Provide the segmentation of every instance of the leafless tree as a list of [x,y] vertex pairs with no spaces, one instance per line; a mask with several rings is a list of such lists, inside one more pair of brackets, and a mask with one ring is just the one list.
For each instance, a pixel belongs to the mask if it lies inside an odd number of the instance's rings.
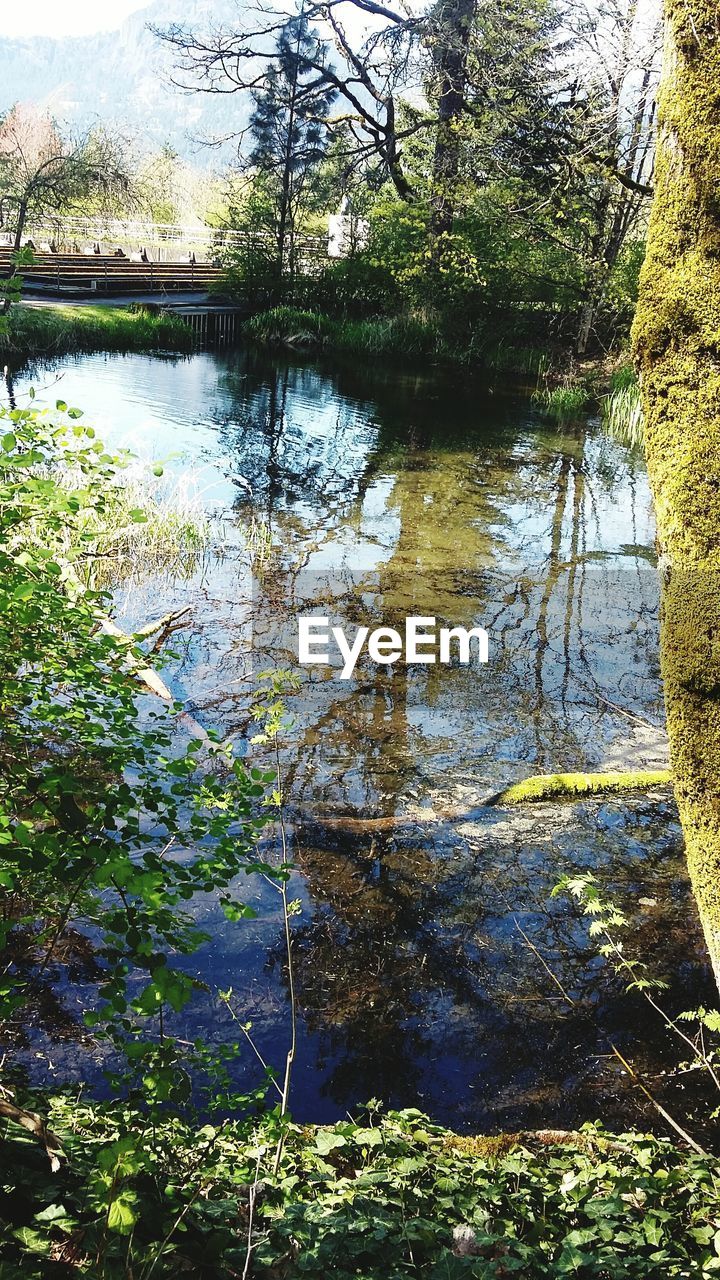
[[[0,124],[0,228],[10,231],[13,251],[20,250],[28,224],[34,220],[67,211],[92,197],[111,199],[121,192],[126,200],[132,186],[126,148],[121,140],[100,129],[93,129],[78,137],[64,137],[56,123],[46,114],[31,106],[14,106]],[[8,311],[10,298],[6,292],[2,311]],[[12,266],[11,278],[17,275],[16,266]]]
[[[434,123],[434,115],[423,103],[409,117],[399,121],[398,103],[403,93],[420,100],[422,42],[428,28],[426,15],[414,14],[404,0],[394,7],[369,0],[306,0],[302,12],[328,36],[337,59],[334,66],[321,56],[308,64],[337,95],[337,109],[329,124],[347,142],[346,155],[349,169],[371,159],[379,160],[402,199],[411,200],[414,192],[403,162],[402,145],[411,136]],[[288,13],[262,4],[242,11],[232,29],[222,25],[200,32],[177,24],[155,33],[174,49],[176,59],[174,83],[185,90],[227,94],[255,92],[263,80],[272,44],[288,20]],[[242,146],[243,130],[230,135]],[[359,33],[358,22],[367,18],[367,27]]]
[[569,162],[580,179],[591,214],[585,243],[586,283],[577,343],[579,353],[586,351],[597,311],[603,302],[612,270],[629,235],[640,229],[652,191],[655,109],[661,50],[661,19],[657,0],[642,5],[639,0],[611,0],[599,7],[587,0],[568,0],[564,20],[572,35],[571,49],[576,71],[572,81],[568,100]]

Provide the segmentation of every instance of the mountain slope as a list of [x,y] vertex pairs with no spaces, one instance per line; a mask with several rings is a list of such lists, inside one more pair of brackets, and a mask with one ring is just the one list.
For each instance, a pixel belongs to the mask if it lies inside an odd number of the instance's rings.
[[[0,38],[0,115],[17,101],[32,101],[46,108],[62,123],[81,130],[99,119],[133,132],[142,150],[155,150],[167,141],[182,155],[203,164],[214,163],[221,157],[216,149],[208,152],[198,148],[196,138],[227,133],[229,129],[242,128],[248,116],[247,104],[239,94],[230,98],[203,94],[185,94],[168,84],[173,58],[147,27],[151,23],[162,27],[172,22],[202,29],[221,22],[231,22],[238,10],[233,0],[154,0],[146,8],[130,16],[118,30],[84,37],[9,39]],[[233,145],[226,145],[220,154],[226,159],[233,153]]]

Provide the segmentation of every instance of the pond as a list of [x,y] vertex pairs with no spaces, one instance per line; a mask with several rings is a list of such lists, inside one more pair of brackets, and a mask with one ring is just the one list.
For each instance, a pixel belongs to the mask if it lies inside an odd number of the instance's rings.
[[[507,808],[486,806],[487,794],[535,772],[664,766],[666,753],[657,652],[657,589],[650,492],[640,454],[606,435],[597,416],[555,428],[542,419],[522,390],[465,376],[311,362],[231,350],[183,357],[87,355],[17,378],[17,396],[33,381],[40,399],[78,405],[105,441],[165,464],[170,485],[195,489],[215,523],[219,554],[205,555],[189,578],[141,575],[117,596],[118,613],[127,629],[189,604],[187,625],[175,633],[165,677],[194,720],[257,755],[248,708],[261,670],[292,665],[297,616],[324,613],[347,626],[400,626],[408,614],[489,632],[489,663],[381,666],[363,658],[347,681],[336,666],[304,668],[281,749],[293,856],[300,1036],[292,1109],[298,1120],[329,1121],[374,1096],[389,1105],[417,1106],[460,1131],[575,1123],[602,1115],[607,1123],[650,1123],[643,1097],[627,1084],[611,1050],[614,1043],[653,1079],[668,1065],[665,1028],[610,980],[574,910],[551,889],[570,870],[593,871],[632,914],[632,939],[671,980],[670,1003],[692,1008],[709,988],[699,931],[687,884],[676,812],[664,794]],[[185,965],[209,987],[176,1021],[178,1034],[231,1042],[238,1032],[216,992],[229,987],[265,1058],[281,1065],[289,1032],[279,901],[272,887],[247,881],[241,888],[255,919],[230,924],[211,898],[196,907],[210,940]],[[92,1045],[79,1048],[67,1026],[62,1039],[39,1027],[33,1047],[38,1072],[51,1062],[88,1079],[101,1059]],[[232,1068],[239,1085],[257,1083],[258,1065],[249,1047]],[[80,982],[68,991],[71,1007],[86,999]]]

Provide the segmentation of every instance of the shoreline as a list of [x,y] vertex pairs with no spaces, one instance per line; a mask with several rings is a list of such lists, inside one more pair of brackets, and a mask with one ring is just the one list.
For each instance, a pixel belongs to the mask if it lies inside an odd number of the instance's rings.
[[192,329],[180,318],[165,312],[152,312],[139,305],[134,309],[93,304],[71,305],[60,303],[38,307],[21,302],[14,305],[8,316],[8,331],[0,334],[0,362],[15,369],[32,358],[41,359],[92,351],[175,351],[179,353],[191,352],[194,344]]

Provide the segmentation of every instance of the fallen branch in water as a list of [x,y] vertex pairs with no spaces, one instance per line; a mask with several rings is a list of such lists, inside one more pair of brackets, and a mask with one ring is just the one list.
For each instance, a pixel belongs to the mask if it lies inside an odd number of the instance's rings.
[[134,639],[142,639],[147,638],[159,632],[167,630],[171,626],[182,618],[189,614],[191,610],[191,606],[187,605],[180,609],[169,612],[156,621],[149,623],[133,632]]
[[331,831],[335,830],[349,834],[360,834],[392,832],[401,827],[410,829],[443,821],[458,821],[470,814],[469,810],[460,808],[440,810],[430,809],[398,815],[377,816],[364,818],[351,815],[326,814],[321,811],[303,811],[294,813],[290,812],[290,818],[303,827],[316,827]]
[[702,1156],[707,1154],[704,1150],[678,1123],[654,1096],[643,1079],[626,1060],[615,1045],[611,1043],[612,1050],[629,1076],[662,1117],[670,1126],[697,1154]]
[[[147,624],[130,635],[119,628],[115,622],[105,615],[98,615],[101,629],[115,638],[125,642],[130,646],[139,639],[149,637],[157,632],[160,640],[172,629],[174,624],[186,616],[190,611],[190,605],[163,616],[155,622]],[[129,651],[127,661],[132,675],[142,683],[150,691],[169,703],[175,702],[172,693],[153,667],[144,663]],[[189,712],[182,711],[178,718],[192,734],[206,743],[210,744],[209,734],[194,718]],[[157,641],[154,650],[158,647]]]
[[555,799],[575,799],[585,796],[622,793],[659,786],[670,786],[672,779],[670,769],[644,771],[535,775],[501,790],[480,796],[474,805],[421,809],[403,814],[364,818],[353,815],[326,814],[321,811],[300,812],[293,816],[299,825],[360,835],[370,833],[394,832],[401,828],[411,829],[441,822],[457,823],[477,820],[484,808]]
[[[131,652],[127,653],[127,664],[132,674],[152,692],[168,703],[173,703],[173,697],[168,687],[153,668],[144,663]],[[108,616],[101,616],[99,620],[101,630],[114,638],[126,643],[130,646],[134,643],[134,637],[129,635],[120,628]]]
[[[190,613],[190,605],[171,612],[154,622],[147,624],[130,635],[117,626],[115,622],[104,614],[99,615],[100,629],[106,633],[130,645],[139,639],[146,638],[157,633],[165,632],[176,622]],[[128,665],[134,676],[144,684],[149,690],[169,703],[174,701],[172,694],[153,667],[144,663],[133,654],[128,652],[127,659]]]
[[486,805],[511,805],[554,798],[574,798],[602,794],[620,793],[657,786],[669,786],[673,778],[669,769],[621,772],[587,773],[582,772],[545,775],[533,775],[484,799]]
[[[95,614],[100,630],[127,645],[127,664],[132,675],[145,685],[147,689],[169,703],[174,701],[172,694],[167,686],[154,669],[130,651],[139,638],[145,638],[169,626],[189,611],[188,606],[163,616],[156,622],[146,625],[131,635],[122,630],[109,616],[100,609],[95,608]],[[73,592],[79,595],[85,594],[85,588],[71,565],[65,565],[65,578]]]
[[[99,618],[101,629],[115,638],[125,642],[130,646],[139,638],[147,637],[157,632],[161,634],[190,612],[190,605],[170,613],[154,623],[148,624],[131,635],[121,630],[113,620],[103,614]],[[169,703],[175,702],[171,692],[154,668],[128,651],[127,661],[131,674],[150,691]],[[189,712],[182,711],[178,718],[192,734],[209,744],[210,740],[207,732],[194,718]]]
[[19,1107],[12,1103],[0,1098],[0,1116],[22,1126],[36,1138],[44,1148],[49,1159],[52,1172],[57,1172],[66,1158],[58,1138],[50,1131],[46,1127],[42,1117],[38,1114]]

